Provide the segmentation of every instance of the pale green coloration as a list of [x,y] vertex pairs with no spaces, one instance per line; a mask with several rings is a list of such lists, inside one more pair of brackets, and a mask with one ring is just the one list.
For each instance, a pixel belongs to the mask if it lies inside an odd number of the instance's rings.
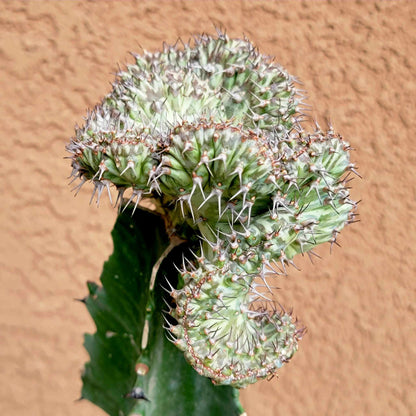
[[356,170],[349,160],[349,145],[331,129],[325,133],[317,126],[313,133],[305,133],[300,124],[298,105],[302,98],[294,86],[294,78],[270,59],[258,53],[249,41],[230,39],[222,34],[217,38],[202,36],[196,39],[194,46],[165,47],[163,52],[136,57],[136,63],[120,74],[113,90],[88,117],[85,126],[79,129],[68,148],[73,155],[73,177],[93,181],[98,204],[103,189],[113,185],[117,186],[120,202],[127,188],[133,189],[128,203],[138,204],[142,197],[154,197],[172,230],[184,238],[194,241],[196,236],[202,242],[193,260],[185,260],[180,272],[184,286],[171,290],[177,305],[171,312],[178,322],[170,328],[175,342],[198,372],[217,383],[243,387],[259,379],[271,376],[294,354],[303,331],[297,328],[289,313],[271,307],[260,286],[268,287],[267,276],[273,273],[283,273],[296,254],[310,251],[315,245],[329,241],[334,243],[339,232],[353,217],[356,203],[350,199],[345,172]]

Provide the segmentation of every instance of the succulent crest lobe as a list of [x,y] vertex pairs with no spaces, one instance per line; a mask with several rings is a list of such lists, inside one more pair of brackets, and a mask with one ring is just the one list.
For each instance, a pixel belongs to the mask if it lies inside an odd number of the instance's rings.
[[98,204],[103,190],[116,186],[120,204],[126,191],[131,192],[128,201],[136,206],[144,196],[154,198],[173,228],[191,240],[196,235],[200,242],[193,259],[186,259],[180,272],[184,285],[171,291],[177,306],[171,313],[178,322],[169,328],[176,344],[199,373],[210,378],[216,383],[243,387],[259,379],[272,376],[294,354],[304,330],[299,329],[289,313],[275,307],[263,289],[269,289],[268,278],[273,273],[284,274],[296,254],[310,252],[317,245],[327,241],[333,244],[344,225],[354,221],[356,204],[349,195],[349,172],[356,173],[356,167],[349,160],[349,144],[331,128],[323,132],[317,124],[314,132],[305,132],[301,124],[303,97],[295,87],[295,78],[268,57],[261,55],[247,39],[230,39],[223,33],[216,38],[205,35],[182,47],[164,45],[163,51],[135,57],[135,63],[120,72],[111,92],[87,117],[85,125],[78,129],[67,148],[72,154],[72,176],[84,183],[92,180]]

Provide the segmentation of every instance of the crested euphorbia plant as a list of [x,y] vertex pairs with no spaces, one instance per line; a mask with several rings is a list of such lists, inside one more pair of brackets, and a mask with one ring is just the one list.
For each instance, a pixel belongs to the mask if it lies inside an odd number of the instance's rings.
[[[89,282],[89,294],[84,300],[98,328],[94,336],[86,335],[85,344],[91,358],[84,371],[82,396],[96,403],[111,415],[237,415],[243,412],[235,391],[261,379],[273,377],[281,366],[293,356],[304,330],[290,314],[273,302],[269,282],[273,275],[285,274],[295,255],[310,252],[317,244],[335,241],[343,226],[353,221],[356,204],[349,196],[348,173],[356,170],[349,158],[349,144],[331,129],[323,132],[317,124],[313,132],[304,132],[301,119],[302,98],[294,77],[255,48],[247,39],[229,39],[224,33],[215,38],[204,35],[195,38],[192,44],[164,46],[163,51],[135,57],[135,62],[117,76],[113,89],[87,117],[84,127],[78,128],[67,149],[72,155],[73,178],[93,183],[93,196],[98,204],[104,190],[111,197],[111,186],[117,189],[120,214],[113,232],[114,253],[105,265],[100,286]],[[148,197],[153,202],[154,212],[146,211],[139,203]]]

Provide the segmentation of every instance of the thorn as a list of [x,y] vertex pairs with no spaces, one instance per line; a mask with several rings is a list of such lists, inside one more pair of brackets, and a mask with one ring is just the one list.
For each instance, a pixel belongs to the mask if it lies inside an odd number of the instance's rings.
[[350,163],[347,167],[347,171],[348,170],[352,172],[358,176],[358,177],[362,179],[362,176],[358,173],[356,169],[357,169],[356,165],[354,163]]
[[96,180],[95,179],[98,175],[98,181],[101,181],[103,173],[108,170],[107,165],[106,167],[104,159],[102,159],[99,165],[99,167],[97,171],[93,177],[92,180]]
[[136,210],[138,205],[142,198],[143,192],[142,190],[134,189],[133,190],[132,194],[122,211],[123,212],[125,211],[132,201],[136,198],[136,202],[134,206],[134,208],[132,212],[132,216],[133,216]]
[[[76,191],[74,195],[74,197],[77,196],[77,195],[82,187],[86,182],[86,180],[83,176],[81,179],[81,183],[80,183],[73,188],[72,187],[71,192]],[[74,180],[76,179],[75,177]],[[72,181],[71,182],[72,184]]]
[[313,264],[313,257],[311,256],[314,256],[320,259],[321,259],[321,256],[320,256],[312,250],[308,250],[310,251],[307,251],[308,256],[312,264]]
[[230,198],[230,200],[235,199],[238,195],[243,194],[243,206],[245,205],[246,201],[246,196],[250,189],[251,189],[252,183],[248,183],[247,185],[242,185],[238,191]]
[[333,234],[333,235],[330,241],[330,252],[332,255],[332,248],[333,244],[335,244],[340,247],[342,246],[336,241],[337,236],[339,233],[339,231],[335,230],[334,230],[332,234]]
[[192,218],[195,224],[195,218],[191,202],[191,198],[192,194],[181,195],[177,200],[179,202],[181,206],[181,211],[183,218],[185,218],[183,206],[184,201],[188,203],[189,209],[191,213]]
[[208,157],[207,151],[204,151],[201,157],[200,161],[197,165],[195,169],[196,170],[203,164],[206,168],[210,176],[214,176],[211,171],[208,164],[210,163],[210,161]]
[[178,341],[171,332],[167,331],[165,331],[165,335],[169,341],[175,344]]
[[134,177],[136,177],[136,173],[134,169],[134,165],[135,165],[133,160],[129,159],[126,167],[120,174],[121,177],[128,169],[131,169],[133,173]]
[[222,190],[218,189],[219,188],[214,188],[208,196],[209,197],[205,198],[198,208],[198,210],[210,199],[214,196],[217,196],[218,204],[218,215],[220,215],[221,211],[221,204]]
[[164,320],[168,326],[167,328],[164,324],[163,327],[164,329],[168,331],[172,330],[171,329],[174,325],[171,324],[165,315],[166,314],[162,314],[162,316]]
[[197,270],[195,266],[189,259],[185,258],[185,260],[193,271],[196,271]]
[[[279,275],[285,276],[287,273],[281,269],[276,261],[274,260],[271,262],[268,260],[263,259],[263,263],[262,278],[263,280],[264,275],[267,274],[273,273]],[[269,270],[265,269],[268,268]]]
[[184,148],[182,152],[182,156],[186,151],[188,151],[194,150],[194,148],[191,142],[190,141],[186,141],[185,144]]
[[118,204],[118,211],[120,212],[122,204],[124,192],[126,191],[126,188],[119,188],[118,191],[117,197],[114,206],[115,208]]
[[112,205],[112,201],[110,189],[109,187],[110,183],[108,180],[98,181],[94,180],[94,188],[89,204],[91,205],[92,202],[94,198],[96,191],[97,193],[97,199],[96,203],[98,208],[102,192],[105,186],[107,188],[108,194],[111,203]]
[[202,185],[203,178],[199,176],[198,177],[194,171],[193,173],[193,186],[191,192],[189,196],[189,200],[191,200],[192,197],[196,188],[196,186],[198,186],[204,199],[205,199],[205,196]]
[[171,314],[171,312],[175,309],[173,308],[172,307],[164,297],[163,300],[164,301],[166,305],[169,309],[170,310],[166,311],[170,316]]
[[274,301],[273,300],[267,297],[263,294],[260,292],[259,292],[255,289],[251,288],[250,291],[251,293],[255,293],[258,297],[270,302]]
[[230,176],[236,174],[238,175],[240,183],[240,186],[242,186],[242,181],[243,183],[242,178],[243,168],[241,165],[237,167],[234,171],[230,173]]
[[246,225],[250,226],[251,214],[252,208],[254,204],[255,196],[253,196],[251,201],[246,201],[237,217],[236,217],[235,221],[237,221],[245,210],[247,207],[248,209],[248,224]]

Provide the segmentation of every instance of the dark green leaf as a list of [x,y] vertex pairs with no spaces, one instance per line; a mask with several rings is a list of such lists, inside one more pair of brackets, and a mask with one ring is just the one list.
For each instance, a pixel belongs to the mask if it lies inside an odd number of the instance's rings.
[[90,362],[86,364],[83,379],[82,397],[91,401],[113,416],[128,415],[136,401],[124,397],[133,387],[137,377],[135,364],[141,352],[141,341],[146,312],[146,306],[149,300],[149,285],[153,266],[169,244],[163,220],[158,216],[145,211],[138,210],[132,218],[130,209],[118,217],[113,232],[114,252],[105,264],[101,278],[102,288],[92,282],[88,282],[89,296],[84,300],[97,328],[97,332],[93,335],[86,334],[84,344],[90,356]]

